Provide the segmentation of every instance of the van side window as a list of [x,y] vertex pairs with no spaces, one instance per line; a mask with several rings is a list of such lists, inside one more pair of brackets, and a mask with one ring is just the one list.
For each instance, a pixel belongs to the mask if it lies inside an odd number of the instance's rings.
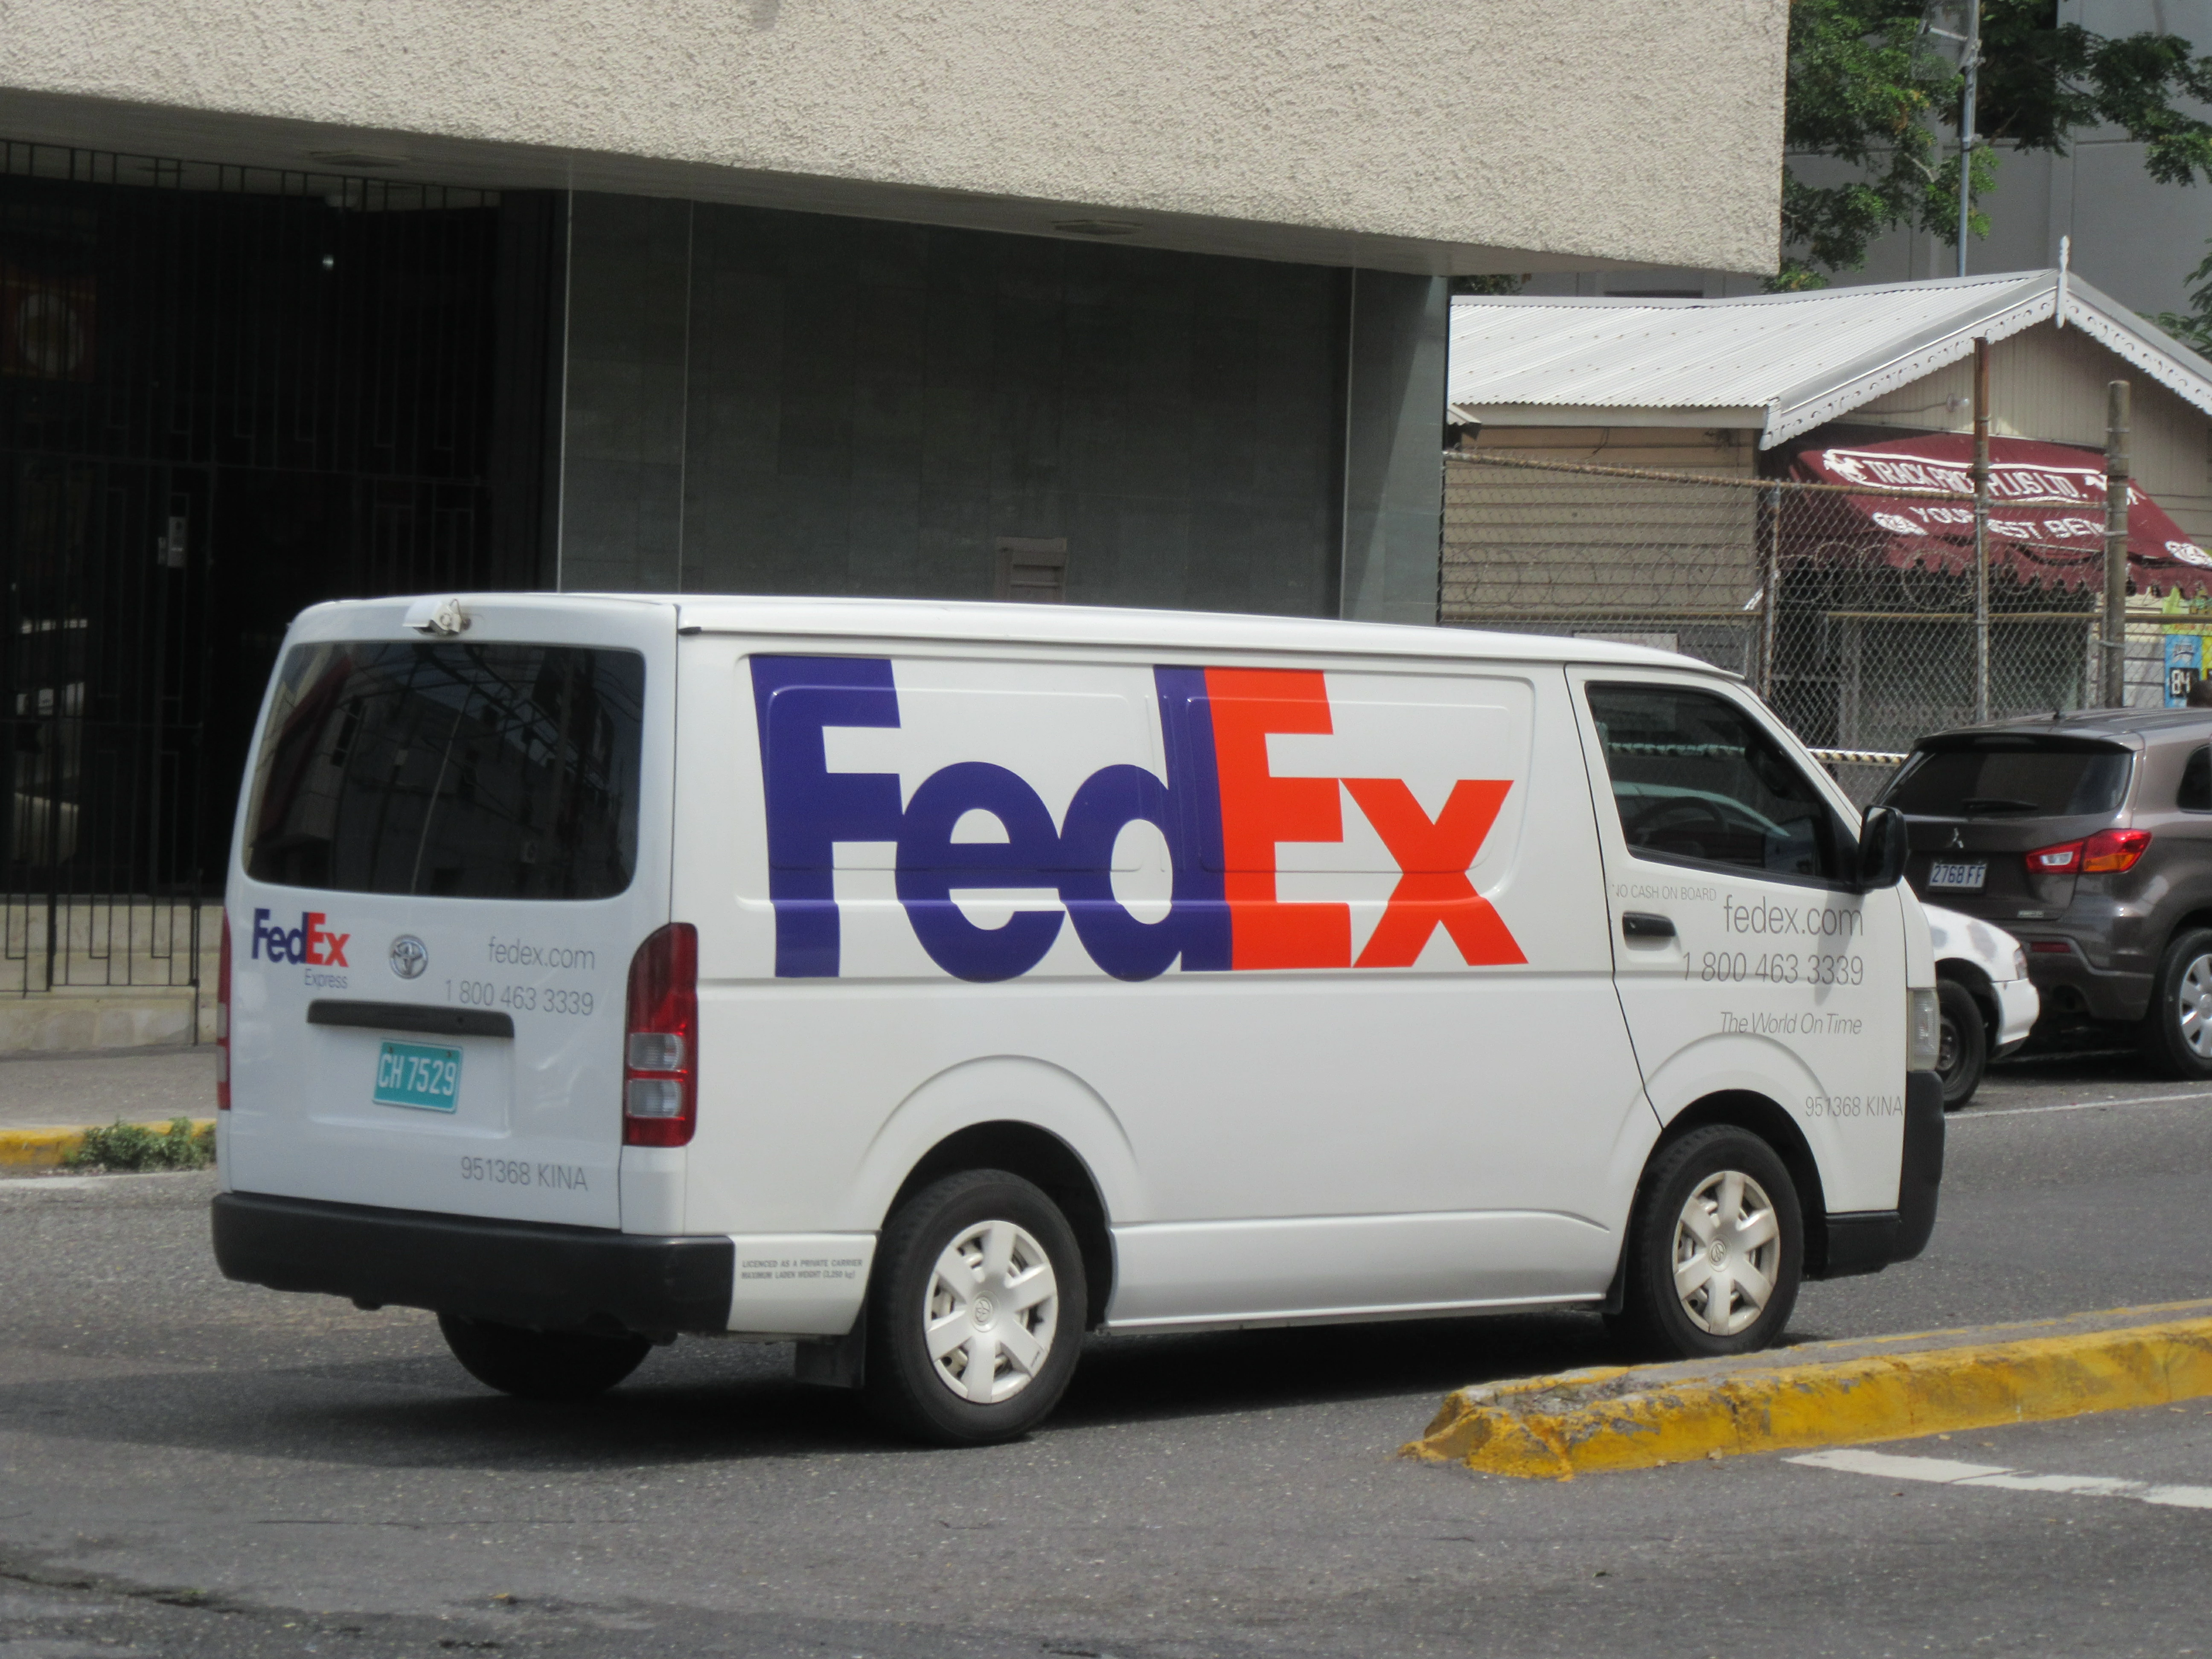
[[2212,812],[2212,747],[2200,745],[2192,750],[2185,764],[2177,793],[2177,806],[2183,811]]
[[645,663],[639,653],[537,644],[354,641],[295,647],[283,664],[252,781],[244,862],[255,880],[343,891],[478,898],[585,899],[612,896],[628,888],[635,860]]
[[1771,875],[1832,881],[1843,879],[1837,817],[1823,797],[1762,728],[1734,702],[1713,694],[1658,685],[1592,683],[1586,694],[1602,745],[1624,837],[1636,855],[1661,861],[1734,866]]

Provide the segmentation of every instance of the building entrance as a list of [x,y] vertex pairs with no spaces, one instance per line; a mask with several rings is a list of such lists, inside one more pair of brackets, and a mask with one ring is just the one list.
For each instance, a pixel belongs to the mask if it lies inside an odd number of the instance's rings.
[[6,908],[5,990],[194,980],[199,900],[216,896],[250,724],[287,621],[319,599],[424,590],[539,586],[547,374],[558,292],[558,199],[0,143],[0,898]]

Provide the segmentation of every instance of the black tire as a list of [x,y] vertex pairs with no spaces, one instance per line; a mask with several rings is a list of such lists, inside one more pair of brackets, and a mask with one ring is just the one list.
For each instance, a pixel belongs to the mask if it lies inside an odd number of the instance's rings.
[[455,1358],[472,1376],[492,1389],[524,1399],[549,1401],[577,1401],[594,1397],[623,1381],[642,1361],[653,1345],[642,1336],[608,1337],[574,1333],[539,1332],[441,1312],[438,1325]]
[[[1056,1405],[1073,1373],[1088,1316],[1085,1268],[1074,1233],[1056,1205],[1036,1185],[1006,1171],[975,1170],[943,1178],[911,1197],[891,1216],[878,1243],[867,1303],[866,1391],[870,1408],[880,1421],[902,1434],[940,1445],[973,1445],[1018,1439],[1042,1421]],[[939,1263],[956,1245],[988,1276],[971,1297],[938,1280]],[[944,1328],[966,1336],[940,1363],[930,1350],[929,1328],[933,1308],[940,1319],[968,1322]],[[1007,1270],[995,1271],[986,1253],[1005,1250]],[[1050,1294],[1025,1305],[1018,1298],[1046,1291]]]
[[2212,1012],[2202,995],[2212,976],[2205,965],[2212,963],[2212,930],[2193,927],[2176,935],[2163,954],[2154,979],[2152,1000],[2139,1035],[2146,1058],[2171,1077],[2191,1080],[2212,1079]]
[[1972,1098],[1983,1078],[1987,1065],[1988,1042],[1986,1019],[1978,1003],[1965,986],[1953,980],[1940,980],[1937,986],[1941,1023],[1941,1048],[1936,1072],[1942,1081],[1944,1106],[1947,1111],[1958,1109]]
[[[1608,1321],[1616,1336],[1638,1357],[1696,1358],[1745,1353],[1767,1346],[1782,1333],[1791,1314],[1803,1270],[1803,1225],[1799,1196],[1785,1166],[1765,1139],[1738,1127],[1717,1124],[1692,1131],[1661,1151],[1648,1170],[1631,1222],[1623,1309]],[[1705,1328],[1676,1289],[1674,1267],[1678,1226],[1687,1226],[1686,1212],[1692,1196],[1732,1173],[1748,1179],[1743,1201],[1751,1205],[1750,1220],[1771,1212],[1774,1225],[1771,1255],[1759,1244],[1745,1250],[1730,1240],[1731,1273],[1727,1325],[1750,1310],[1751,1287],[1737,1281],[1741,1267],[1765,1267],[1766,1294],[1755,1316],[1738,1328],[1718,1332]],[[1752,1203],[1752,1188],[1765,1194],[1765,1205]],[[1710,1305],[1710,1280],[1703,1298]]]

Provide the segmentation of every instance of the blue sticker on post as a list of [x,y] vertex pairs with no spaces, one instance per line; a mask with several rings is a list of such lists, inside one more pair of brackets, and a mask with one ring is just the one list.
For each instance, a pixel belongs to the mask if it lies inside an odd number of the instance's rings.
[[450,1113],[456,1111],[462,1051],[454,1048],[387,1041],[381,1044],[372,1101],[375,1103]]
[[2164,640],[2166,672],[2165,707],[2172,708],[2185,707],[2204,671],[2202,660],[2203,641],[2199,635],[2168,632]]

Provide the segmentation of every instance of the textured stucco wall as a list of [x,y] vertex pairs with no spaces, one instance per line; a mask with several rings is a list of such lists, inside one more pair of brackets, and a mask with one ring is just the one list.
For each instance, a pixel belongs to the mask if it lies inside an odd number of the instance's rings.
[[[1786,0],[0,0],[0,128],[15,137],[226,148],[193,159],[270,161],[371,138],[468,183],[560,184],[1043,232],[1068,210],[1127,216],[1158,245],[1425,270],[1558,269],[1601,260],[1765,270],[1774,263]],[[990,210],[992,203],[1036,204],[1031,223]]]

